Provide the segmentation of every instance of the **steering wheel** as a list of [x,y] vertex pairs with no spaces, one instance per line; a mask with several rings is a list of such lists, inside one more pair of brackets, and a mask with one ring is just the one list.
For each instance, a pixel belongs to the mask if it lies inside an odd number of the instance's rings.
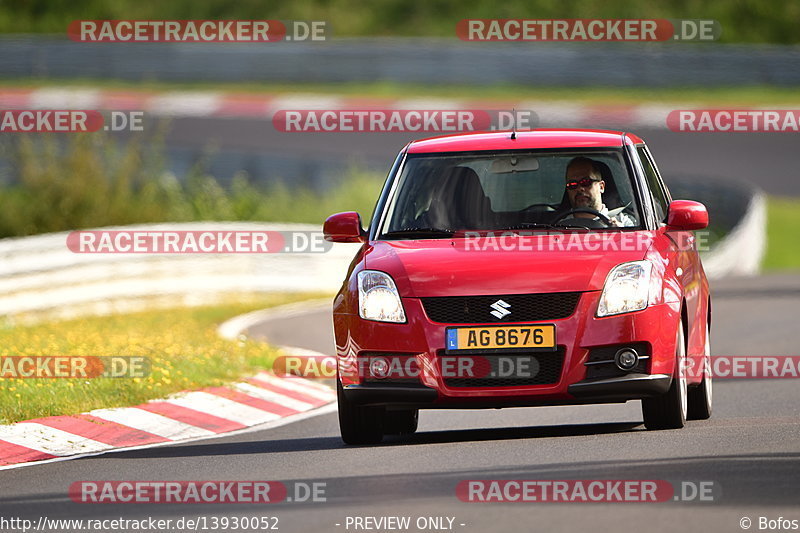
[[536,203],[528,206],[522,209],[521,212],[525,212],[536,209],[537,208],[546,207],[555,210],[558,208],[559,204],[541,203]]
[[601,220],[606,226],[611,226],[611,222],[609,218],[598,211],[592,208],[584,207],[580,207],[576,208],[573,208],[563,213],[556,218],[552,223],[553,225],[557,224],[563,220],[576,213],[586,213],[591,214],[595,216]]

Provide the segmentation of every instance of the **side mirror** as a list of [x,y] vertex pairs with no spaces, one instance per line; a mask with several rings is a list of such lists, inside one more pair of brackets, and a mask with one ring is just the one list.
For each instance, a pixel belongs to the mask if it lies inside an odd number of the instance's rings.
[[706,228],[709,222],[709,216],[706,207],[702,203],[688,200],[675,200],[670,203],[668,207],[667,220],[667,230],[687,231],[698,230]]
[[323,228],[324,237],[326,241],[342,243],[357,243],[366,241],[366,232],[362,229],[361,218],[357,212],[343,212],[329,216],[325,222]]

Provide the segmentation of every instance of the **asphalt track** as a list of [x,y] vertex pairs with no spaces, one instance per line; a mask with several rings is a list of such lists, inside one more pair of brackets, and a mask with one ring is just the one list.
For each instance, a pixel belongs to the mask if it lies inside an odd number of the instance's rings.
[[[418,433],[407,439],[392,438],[375,447],[345,447],[339,438],[336,414],[331,412],[285,426],[207,440],[0,471],[0,517],[129,519],[240,516],[278,516],[280,532],[357,531],[346,527],[347,517],[382,516],[454,516],[454,532],[516,531],[616,531],[637,529],[650,532],[741,532],[740,518],[750,517],[753,530],[759,530],[759,517],[800,519],[800,383],[792,379],[716,381],[714,418],[674,431],[647,432],[642,428],[639,404],[470,411],[424,411]],[[797,173],[795,136],[784,134],[681,134],[655,130],[637,132],[649,142],[664,175],[701,175],[749,181],[774,194],[800,195]],[[409,136],[402,135],[307,134],[302,136],[277,133],[269,122],[241,119],[181,119],[174,119],[166,136],[169,146],[195,150],[211,144],[225,150],[272,154],[293,160],[314,159],[325,165],[359,159],[384,170]],[[800,281],[794,275],[714,282],[713,354],[732,355],[797,355],[797,310],[800,306]],[[279,480],[285,484],[325,482],[326,502],[285,502],[268,505],[77,504],[66,495],[71,483],[83,480]],[[455,496],[456,484],[468,479],[649,479],[683,483],[713,482],[713,500],[640,504],[620,503],[464,503]],[[302,316],[255,326],[250,335],[326,353],[332,353],[330,313],[325,309]],[[50,528],[45,531],[71,531],[75,528]],[[0,526],[2,532],[20,530]]]
[[[171,119],[164,139],[169,147],[200,155],[206,147],[213,147],[214,153],[237,152],[237,163],[245,167],[258,158],[264,158],[260,165],[254,164],[253,173],[290,178],[295,170],[305,174],[310,167],[324,175],[328,167],[343,168],[355,164],[381,172],[387,172],[395,156],[407,142],[420,137],[419,133],[285,133],[277,131],[270,121],[238,118],[202,118],[185,117]],[[636,129],[635,133],[645,139],[658,163],[661,172],[668,184],[671,177],[700,176],[750,182],[770,194],[800,196],[800,181],[796,155],[797,137],[790,133],[677,133],[662,129]],[[604,124],[585,124],[584,127],[604,127]],[[274,165],[275,169],[263,169],[264,165]],[[213,162],[213,154],[207,161]]]
[[[800,389],[796,380],[718,380],[715,384],[715,413],[710,421],[691,422],[682,430],[650,432],[643,430],[638,402],[619,405],[468,411],[423,411],[418,434],[406,439],[393,438],[375,447],[345,447],[339,439],[335,413],[325,414],[282,427],[203,441],[0,471],[0,517],[55,518],[179,518],[183,516],[278,516],[280,532],[357,531],[346,527],[347,517],[381,516],[454,517],[453,531],[616,531],[637,529],[650,532],[741,532],[740,519],[748,517],[757,531],[760,517],[800,519]],[[773,276],[748,280],[724,280],[713,284],[714,305],[713,354],[797,354],[793,335],[800,298],[800,282],[796,276]],[[70,483],[82,480],[278,480],[287,484],[325,482],[327,501],[312,503],[283,502],[268,505],[78,504],[66,497]],[[637,479],[666,480],[679,487],[682,482],[713,482],[713,501],[646,503],[465,503],[456,498],[455,486],[468,479]],[[331,353],[331,324],[327,309],[254,326],[249,334],[277,342]]]

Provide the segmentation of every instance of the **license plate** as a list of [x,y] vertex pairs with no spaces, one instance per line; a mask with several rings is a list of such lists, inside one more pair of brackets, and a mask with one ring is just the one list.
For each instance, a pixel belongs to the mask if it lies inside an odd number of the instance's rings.
[[451,327],[446,329],[446,353],[487,353],[532,351],[552,351],[556,350],[555,325],[551,324],[541,324],[537,325],[488,326],[472,327]]

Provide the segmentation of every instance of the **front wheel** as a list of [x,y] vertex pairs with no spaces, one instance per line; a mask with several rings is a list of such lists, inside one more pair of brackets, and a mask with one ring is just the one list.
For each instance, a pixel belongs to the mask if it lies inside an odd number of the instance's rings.
[[686,346],[683,325],[679,322],[676,344],[676,370],[669,390],[664,395],[653,398],[646,398],[642,400],[642,409],[645,427],[649,430],[676,429],[684,427],[687,418],[688,398],[686,371]]
[[383,408],[377,407],[369,407],[356,405],[349,401],[344,394],[342,385],[337,375],[337,389],[338,413],[341,437],[344,442],[351,445],[366,444],[376,444],[382,441],[383,435]]

